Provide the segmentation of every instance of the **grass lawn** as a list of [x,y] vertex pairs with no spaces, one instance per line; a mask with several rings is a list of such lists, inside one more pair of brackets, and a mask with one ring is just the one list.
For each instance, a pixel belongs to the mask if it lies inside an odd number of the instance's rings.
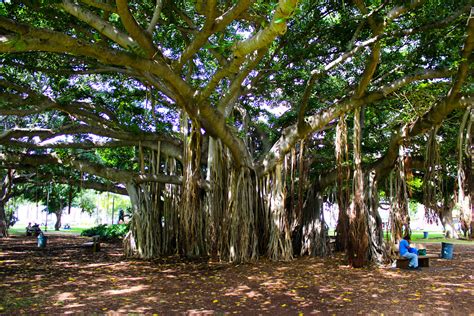
[[[445,238],[443,232],[439,231],[428,231],[428,238],[424,238],[424,231],[412,231],[411,240],[412,242],[419,243],[436,243],[443,242],[457,244],[474,244],[474,241],[450,238]],[[385,233],[385,238],[387,238],[387,233]]]
[[[419,243],[437,243],[444,242],[458,244],[474,244],[474,241],[472,241],[461,239],[445,238],[442,231],[428,231],[428,238],[424,238],[424,230],[416,230],[418,231],[413,230],[411,237],[412,242]],[[330,228],[329,233],[330,237],[335,236],[335,230],[331,229]],[[384,238],[387,239],[390,234],[389,232],[384,231]]]
[[[21,227],[17,225],[9,228],[9,234],[16,236],[23,235],[25,235],[25,227]],[[89,227],[73,227],[70,229],[60,229],[59,232],[64,233],[71,234],[75,234],[75,235],[79,234],[84,230],[88,228]],[[47,232],[46,233],[50,232],[54,232],[54,228],[49,228]]]

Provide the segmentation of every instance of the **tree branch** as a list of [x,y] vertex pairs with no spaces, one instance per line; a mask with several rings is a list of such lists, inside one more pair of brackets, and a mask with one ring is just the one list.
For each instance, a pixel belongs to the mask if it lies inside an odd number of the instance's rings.
[[77,18],[83,22],[91,26],[103,35],[110,39],[121,46],[126,49],[130,49],[134,50],[138,46],[136,42],[132,40],[129,36],[118,29],[114,26],[105,21],[98,16],[91,12],[83,9],[80,6],[76,5],[69,0],[63,0],[59,5],[63,10]]
[[117,10],[120,17],[125,28],[130,35],[140,46],[145,52],[148,58],[154,58],[158,54],[161,58],[162,56],[161,52],[156,48],[151,39],[148,32],[145,32],[138,24],[135,19],[130,12],[128,7],[127,0],[116,0]]
[[172,175],[152,174],[148,174],[140,175],[136,173],[107,167],[82,160],[77,160],[65,158],[61,159],[54,155],[23,155],[7,153],[0,153],[0,160],[32,167],[43,165],[65,165],[82,172],[95,175],[108,180],[119,183],[134,182],[138,183],[151,182],[167,183],[181,185],[182,181],[181,177]]
[[368,94],[362,98],[354,99],[347,97],[334,103],[327,108],[314,115],[305,118],[305,127],[299,130],[296,124],[290,126],[284,129],[280,138],[272,147],[272,148],[259,164],[258,169],[258,174],[265,174],[269,172],[273,169],[277,162],[280,162],[296,143],[311,133],[321,129],[332,121],[344,114],[358,107],[372,103],[382,99],[388,95],[408,84],[416,81],[429,79],[442,78],[448,76],[450,72],[445,70],[440,70],[436,71],[423,71],[419,73],[399,79],[376,90]]
[[35,29],[0,16],[0,27],[17,33],[22,36],[14,35],[0,35],[0,52],[12,52],[43,51],[59,53],[77,54],[95,59],[105,64],[111,64],[128,67],[143,72],[149,72],[161,78],[168,88],[172,90],[179,104],[187,106],[187,111],[193,114],[193,109],[190,103],[193,98],[194,92],[184,80],[177,74],[172,71],[169,66],[164,63],[155,60],[139,59],[134,55],[92,44],[73,38],[61,33],[43,29]]
[[233,51],[233,55],[238,58],[246,55],[261,48],[268,46],[277,36],[285,34],[287,29],[287,25],[286,21],[290,18],[297,6],[298,0],[280,0],[277,7],[274,15],[269,25],[250,38],[246,40],[236,44]]
[[162,9],[163,4],[163,0],[156,0],[156,3],[153,16],[147,29],[147,31],[151,36],[153,33],[153,31],[159,21]]
[[92,7],[94,7],[103,10],[107,12],[117,13],[117,8],[114,6],[104,2],[95,0],[80,0],[80,2],[84,3]]

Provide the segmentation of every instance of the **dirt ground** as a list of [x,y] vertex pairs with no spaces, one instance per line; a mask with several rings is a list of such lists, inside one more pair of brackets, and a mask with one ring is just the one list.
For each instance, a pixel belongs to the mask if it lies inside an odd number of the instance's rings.
[[[93,314],[220,314],[267,314],[280,315],[325,314],[347,315],[360,314],[425,314],[474,315],[474,244],[454,246],[454,260],[431,259],[431,266],[420,271],[400,270],[389,266],[382,268],[354,269],[344,264],[341,255],[329,259],[311,258],[298,258],[291,262],[273,262],[262,260],[254,264],[235,265],[207,262],[196,263],[173,261],[152,262],[124,259],[120,244],[102,244],[101,252],[93,253],[77,247],[87,239],[81,237],[50,235],[46,249],[36,248],[36,239],[32,237],[13,237],[0,239],[0,314],[66,314],[70,313]],[[428,253],[440,254],[440,243],[426,244]]]

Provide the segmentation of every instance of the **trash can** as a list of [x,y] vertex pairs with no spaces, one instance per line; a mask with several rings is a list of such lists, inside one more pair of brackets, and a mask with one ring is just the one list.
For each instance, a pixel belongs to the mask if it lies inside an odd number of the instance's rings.
[[423,236],[425,240],[426,239],[428,238],[428,232],[423,232]]
[[442,242],[441,254],[441,258],[448,259],[452,259],[453,257],[453,244],[449,243]]
[[46,236],[42,233],[40,233],[37,238],[38,240],[38,247],[41,248],[45,248],[46,246],[47,240],[47,236]]

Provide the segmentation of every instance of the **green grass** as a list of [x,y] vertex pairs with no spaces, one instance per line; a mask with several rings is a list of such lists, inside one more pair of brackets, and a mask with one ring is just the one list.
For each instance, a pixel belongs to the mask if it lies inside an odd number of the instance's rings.
[[[9,230],[9,234],[12,235],[25,235],[25,227],[21,227],[20,226],[16,227],[10,227]],[[89,227],[74,227],[68,230],[60,229],[59,232],[64,233],[79,234],[84,230],[88,228]],[[55,231],[54,230],[54,228],[48,228],[48,230],[46,233]],[[44,231],[43,227],[42,230]]]
[[[438,243],[443,242],[457,244],[470,244],[474,245],[474,241],[464,240],[461,239],[445,238],[443,232],[439,231],[428,231],[428,238],[424,238],[424,231],[412,231],[411,240],[412,242],[417,243]],[[385,238],[387,237],[387,233],[384,234]]]

